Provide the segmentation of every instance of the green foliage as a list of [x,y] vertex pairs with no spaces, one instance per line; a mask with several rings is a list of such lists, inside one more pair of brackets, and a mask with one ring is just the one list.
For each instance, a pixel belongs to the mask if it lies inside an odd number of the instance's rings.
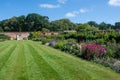
[[92,26],[88,24],[79,24],[76,28],[77,33],[78,32],[85,31],[91,31],[96,30],[94,31],[98,30],[98,28],[92,25]]
[[49,28],[49,24],[48,17],[46,16],[42,16],[38,14],[34,13],[30,13],[32,14],[28,14],[27,16],[21,15],[23,16],[13,17],[12,18],[1,21],[0,22],[0,27],[2,27],[3,31],[7,31],[5,32],[10,31],[11,32],[16,31],[20,32],[27,31],[41,31],[43,27],[44,28],[48,28],[47,29]]
[[[92,61],[94,62],[102,65],[106,67],[111,67],[111,63],[110,63],[109,59],[103,58],[96,58]],[[112,64],[113,64],[113,63],[112,62]]]
[[120,72],[120,61],[117,61],[113,64],[112,69],[118,72]]
[[87,31],[92,30],[92,31],[95,30],[93,31],[100,30],[107,30],[116,29],[114,30],[120,29],[120,22],[116,22],[115,25],[110,24],[103,22],[99,24],[98,24],[94,21],[90,21],[86,23],[80,24],[79,22],[78,24],[74,23],[68,19],[66,18],[61,19],[52,21],[50,23],[49,18],[48,16],[43,16],[39,14],[35,13],[31,13],[27,15],[28,16],[22,15],[17,17],[15,16],[9,19],[7,19],[0,21],[0,31],[4,31],[8,32],[9,30],[9,32],[18,31],[18,32],[27,31],[31,32],[32,31],[42,31],[42,28],[49,29],[46,31],[50,30],[48,31],[58,31],[62,32],[66,30],[76,30],[77,32],[84,31],[89,30]]
[[116,22],[115,25],[115,29],[120,29],[120,22]]
[[3,30],[1,26],[0,27],[0,32],[3,32]]
[[119,54],[119,48],[117,44],[116,43],[112,43],[108,42],[106,46],[106,57],[113,58],[115,58],[115,55]]
[[9,40],[10,40],[10,37],[7,36],[3,34],[0,34],[0,41]]
[[54,40],[52,39],[41,38],[43,39],[39,40],[43,43],[42,44],[50,43],[50,41]]
[[29,39],[36,40],[41,40],[39,39],[43,36],[43,32],[42,34],[39,30],[38,32],[31,32],[29,36]]
[[115,50],[114,58],[120,60],[120,43],[118,43],[117,50]]
[[66,41],[60,41],[53,46],[54,48],[62,50],[66,44]]
[[50,30],[53,31],[61,31],[70,30],[74,30],[76,26],[77,25],[73,23],[68,19],[59,19],[61,20],[56,20],[51,22],[51,24],[50,22],[51,26]]
[[72,38],[68,39],[67,40],[67,44],[72,44],[76,43],[76,39],[70,39]]
[[99,29],[102,30],[108,30],[112,28],[114,28],[113,25],[105,23],[106,22],[103,22],[99,24]]
[[49,32],[49,29],[45,28],[42,28],[42,32],[45,33],[45,32]]
[[91,26],[98,27],[99,25],[94,21],[90,21],[86,23],[89,24]]
[[101,44],[104,45],[105,44],[105,40],[103,39],[96,39],[95,43],[97,44]]

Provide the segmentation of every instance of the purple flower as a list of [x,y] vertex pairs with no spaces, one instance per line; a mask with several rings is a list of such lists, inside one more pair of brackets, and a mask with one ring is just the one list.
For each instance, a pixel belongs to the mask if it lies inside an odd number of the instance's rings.
[[88,59],[96,57],[100,57],[104,55],[106,51],[105,48],[100,45],[94,44],[86,44],[82,46],[82,50],[84,58]]
[[50,45],[54,45],[59,41],[57,40],[53,40],[48,44]]

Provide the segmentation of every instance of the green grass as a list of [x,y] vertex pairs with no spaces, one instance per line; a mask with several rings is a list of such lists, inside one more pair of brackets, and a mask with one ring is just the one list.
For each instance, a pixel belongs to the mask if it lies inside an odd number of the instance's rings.
[[49,47],[45,46],[40,44],[40,42],[24,41],[7,41],[3,42],[0,42],[0,80],[120,80],[120,74],[117,73],[108,68],[102,66],[94,63],[89,62],[67,54]]

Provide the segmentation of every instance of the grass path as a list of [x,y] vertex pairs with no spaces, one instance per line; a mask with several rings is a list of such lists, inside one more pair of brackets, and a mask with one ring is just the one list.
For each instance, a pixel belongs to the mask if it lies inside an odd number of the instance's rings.
[[0,42],[0,80],[120,80],[120,74],[117,73],[108,68],[104,67],[100,65],[85,61],[75,57],[62,52],[51,48],[40,44],[40,42],[24,41],[7,41],[3,42]]

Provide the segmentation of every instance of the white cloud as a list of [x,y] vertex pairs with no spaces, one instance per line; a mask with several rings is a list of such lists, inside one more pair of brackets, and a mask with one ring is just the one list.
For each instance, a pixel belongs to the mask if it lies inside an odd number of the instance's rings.
[[69,17],[75,17],[81,13],[85,13],[88,12],[88,9],[81,9],[83,8],[79,9],[78,11],[69,12],[64,16]]
[[64,4],[65,4],[67,0],[58,0],[59,3]]
[[74,12],[69,12],[64,16],[69,17],[75,17],[81,12],[77,11],[72,11]]
[[108,1],[109,5],[114,6],[120,6],[120,0],[109,0],[109,3]]
[[81,12],[79,13],[85,13],[89,11],[86,9],[82,9],[82,7],[79,11]]
[[58,4],[57,5],[49,4],[40,4],[39,7],[44,8],[49,8],[50,9],[54,8],[58,8],[62,5],[60,4],[65,4],[67,0],[57,0],[58,2]]
[[59,3],[58,5],[46,4],[40,4],[40,7],[43,8],[51,8],[49,9],[55,8],[59,8],[60,7]]
[[69,17],[76,17],[76,14],[74,13],[69,12],[64,16]]

